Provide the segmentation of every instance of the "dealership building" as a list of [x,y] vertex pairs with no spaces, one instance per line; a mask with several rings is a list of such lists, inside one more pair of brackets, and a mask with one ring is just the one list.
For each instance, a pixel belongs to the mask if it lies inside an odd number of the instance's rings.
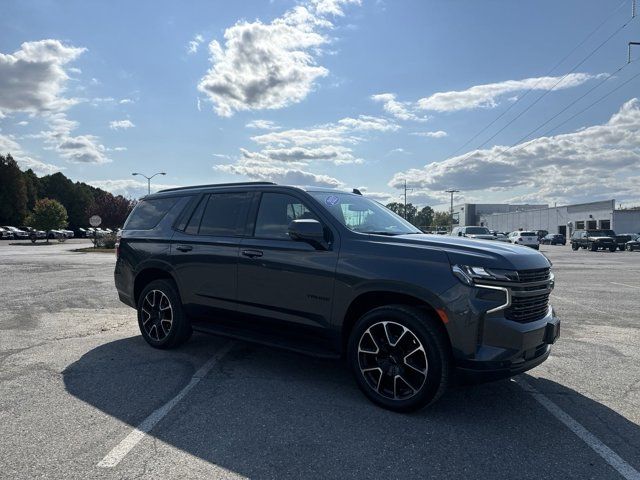
[[492,230],[503,232],[509,232],[521,229],[526,230],[545,230],[551,233],[560,233],[566,235],[577,229],[611,229],[618,233],[640,233],[640,210],[615,210],[615,200],[610,200],[563,206],[531,205],[479,204],[464,204],[454,208],[454,217],[458,219],[460,225],[472,225],[485,226]]

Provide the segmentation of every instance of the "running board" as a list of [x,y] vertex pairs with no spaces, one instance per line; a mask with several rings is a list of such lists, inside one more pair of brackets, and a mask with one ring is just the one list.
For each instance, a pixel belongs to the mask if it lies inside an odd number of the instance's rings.
[[198,332],[220,336],[285,350],[313,357],[327,359],[340,359],[340,354],[323,345],[315,339],[311,338],[307,335],[301,335],[294,338],[290,338],[263,331],[262,332],[243,328],[237,328],[216,322],[210,321],[202,321],[192,323],[193,330]]

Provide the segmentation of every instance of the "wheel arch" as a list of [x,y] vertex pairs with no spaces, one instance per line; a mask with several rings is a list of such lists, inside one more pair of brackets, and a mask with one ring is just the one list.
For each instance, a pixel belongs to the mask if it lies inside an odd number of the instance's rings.
[[442,318],[435,307],[430,302],[410,294],[387,290],[372,290],[360,294],[352,300],[344,315],[342,326],[341,343],[341,350],[343,354],[347,351],[347,344],[351,333],[356,322],[360,318],[366,313],[376,308],[391,305],[403,305],[415,307],[425,312],[430,321],[439,329],[443,332],[450,346],[451,340]]
[[134,280],[133,299],[136,306],[140,295],[145,286],[152,281],[160,279],[167,279],[172,281],[177,285],[176,279],[168,269],[160,265],[149,265],[140,270],[136,275]]

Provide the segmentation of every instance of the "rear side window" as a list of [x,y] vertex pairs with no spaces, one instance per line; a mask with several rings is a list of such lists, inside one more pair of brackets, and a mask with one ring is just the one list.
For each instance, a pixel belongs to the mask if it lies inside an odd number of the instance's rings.
[[226,193],[222,194],[214,194],[210,195],[203,212],[198,235],[225,236],[234,236],[243,234],[245,227],[247,214],[251,196],[247,193]]
[[180,197],[172,197],[168,198],[159,198],[140,201],[130,215],[124,227],[127,230],[149,230],[154,228],[177,202]]

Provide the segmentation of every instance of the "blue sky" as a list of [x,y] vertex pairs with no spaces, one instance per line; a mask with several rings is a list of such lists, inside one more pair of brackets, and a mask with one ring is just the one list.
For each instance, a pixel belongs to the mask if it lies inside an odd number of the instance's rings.
[[[132,172],[168,172],[154,181],[159,186],[248,180],[272,180],[287,183],[363,188],[382,202],[395,199],[405,178],[413,189],[408,199],[416,204],[444,205],[448,187],[462,190],[459,201],[519,201],[559,203],[614,198],[624,203],[638,202],[640,135],[639,81],[632,80],[592,108],[543,137],[544,127],[527,140],[532,142],[505,153],[505,149],[625,64],[627,41],[640,39],[640,29],[636,18],[565,79],[574,66],[631,17],[631,1],[486,1],[274,0],[270,2],[165,2],[5,1],[0,24],[0,151],[11,151],[23,167],[45,173],[60,170],[70,178],[136,197],[147,189]],[[546,127],[554,126],[640,72],[638,63],[631,63]],[[610,14],[610,20],[546,78],[541,78]],[[477,148],[543,93],[544,98],[474,154]],[[508,112],[480,137],[461,148],[465,142],[517,101]]]

